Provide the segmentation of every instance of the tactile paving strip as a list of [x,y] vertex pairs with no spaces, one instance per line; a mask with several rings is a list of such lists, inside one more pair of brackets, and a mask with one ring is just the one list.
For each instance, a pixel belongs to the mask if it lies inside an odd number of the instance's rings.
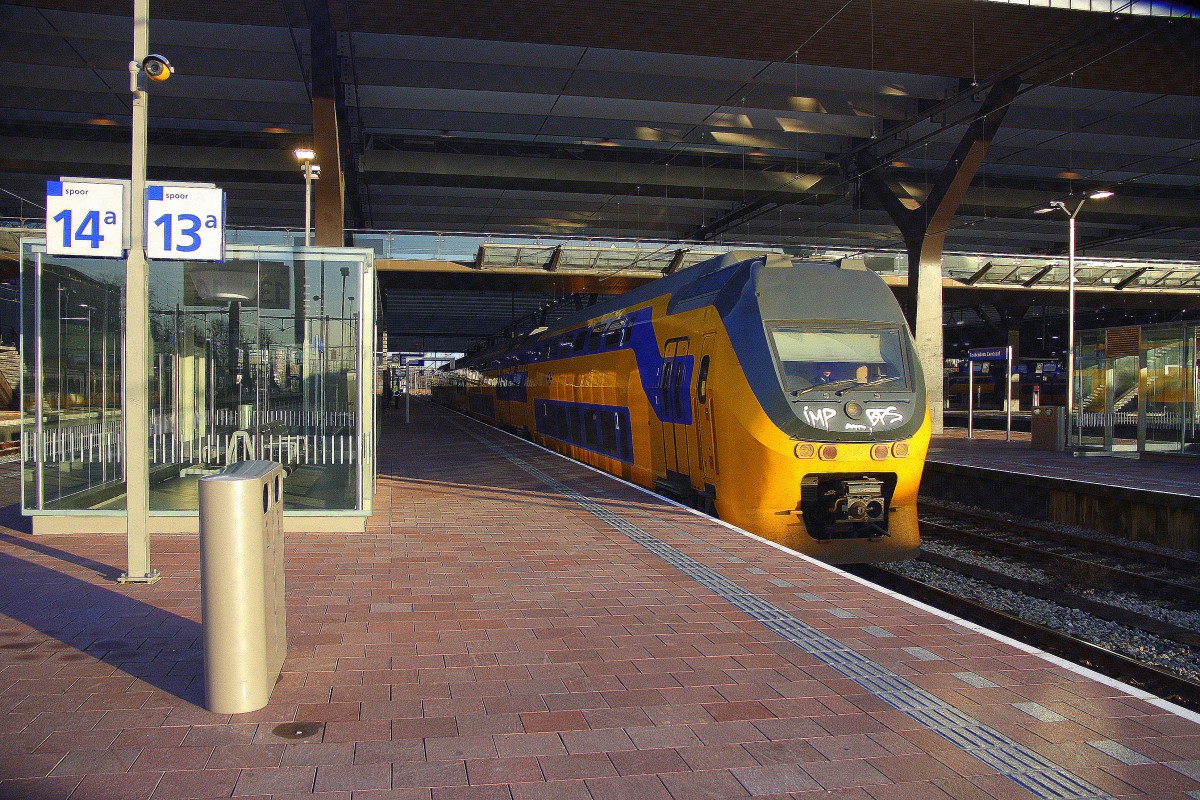
[[756,621],[937,734],[1039,798],[1050,800],[1114,800],[1111,796],[1052,761],[1000,733],[842,643],[807,624],[712,569],[648,533],[610,509],[570,487],[496,443],[452,420],[464,433],[590,513],[741,610]]

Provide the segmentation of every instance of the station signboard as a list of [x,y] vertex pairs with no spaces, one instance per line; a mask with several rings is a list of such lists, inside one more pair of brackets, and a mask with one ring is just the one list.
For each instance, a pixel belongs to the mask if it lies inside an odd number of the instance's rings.
[[[130,246],[130,181],[90,178],[64,178],[47,181],[46,220],[47,254],[122,259]],[[147,185],[145,202],[146,214],[145,244],[148,259],[223,261],[225,249],[225,192],[211,184],[189,184],[153,181]]]
[[988,347],[986,348],[972,348],[967,350],[967,360],[972,361],[987,361],[1004,360],[1008,358],[1008,347]]
[[122,258],[127,247],[127,224],[126,182],[65,178],[47,181],[46,212],[46,243],[48,255],[59,255]]
[[210,186],[152,184],[147,187],[146,246],[148,259],[223,261],[225,249],[225,194],[223,190]]

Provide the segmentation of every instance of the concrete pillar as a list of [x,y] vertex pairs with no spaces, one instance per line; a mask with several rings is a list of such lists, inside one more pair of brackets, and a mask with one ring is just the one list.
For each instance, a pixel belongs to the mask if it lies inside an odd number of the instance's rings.
[[314,184],[314,227],[313,245],[318,246],[342,246],[344,242],[344,182],[340,148],[337,94],[338,77],[336,37],[332,27],[328,0],[304,0],[310,28],[312,115],[313,121],[313,149],[316,154],[315,163],[321,167],[321,176]]
[[314,246],[339,247],[344,244],[344,178],[341,166],[341,150],[339,141],[336,99],[332,97],[313,97],[313,126],[314,150],[317,154],[316,163],[321,166],[321,177],[313,183],[314,201],[314,215],[313,242]]
[[946,234],[973,178],[978,169],[1011,101],[1015,98],[1021,84],[1020,78],[1015,76],[995,83],[967,128],[952,157],[931,187],[924,202],[919,204],[912,196],[901,199],[902,190],[884,178],[884,169],[865,152],[856,156],[858,174],[866,187],[884,206],[903,235],[908,253],[909,263],[906,315],[912,328],[918,357],[925,376],[933,433],[943,432],[943,399],[942,376],[944,357],[942,282],[942,256]]

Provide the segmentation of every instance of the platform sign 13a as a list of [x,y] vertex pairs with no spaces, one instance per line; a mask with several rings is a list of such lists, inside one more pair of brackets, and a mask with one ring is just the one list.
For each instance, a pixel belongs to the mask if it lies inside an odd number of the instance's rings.
[[125,219],[124,185],[120,182],[47,181],[46,216],[47,254],[120,258],[124,255],[124,242],[127,223]]
[[225,192],[219,188],[178,185],[151,185],[147,187],[146,250],[148,259],[223,261],[225,249]]

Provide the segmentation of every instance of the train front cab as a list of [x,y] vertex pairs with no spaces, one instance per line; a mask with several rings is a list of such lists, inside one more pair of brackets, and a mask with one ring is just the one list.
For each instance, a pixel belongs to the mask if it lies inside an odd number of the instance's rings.
[[[831,430],[837,423],[859,425],[846,417],[845,406],[851,402],[851,391],[841,397],[821,391],[797,404],[799,419],[787,432],[764,408],[749,382],[739,378],[744,372],[727,336],[713,336],[702,346],[695,397],[697,410],[695,441],[707,491],[715,494],[715,510],[720,518],[798,551],[832,563],[878,562],[914,557],[919,545],[916,511],[917,492],[931,428],[921,392],[916,401],[911,387],[897,395],[922,405],[908,435],[890,436],[878,434],[870,441],[848,441]],[[868,423],[867,408],[875,419],[887,419],[883,411],[893,405],[885,392],[870,392],[852,412]],[[805,405],[811,422],[823,420],[826,428],[810,427],[803,419]]]

